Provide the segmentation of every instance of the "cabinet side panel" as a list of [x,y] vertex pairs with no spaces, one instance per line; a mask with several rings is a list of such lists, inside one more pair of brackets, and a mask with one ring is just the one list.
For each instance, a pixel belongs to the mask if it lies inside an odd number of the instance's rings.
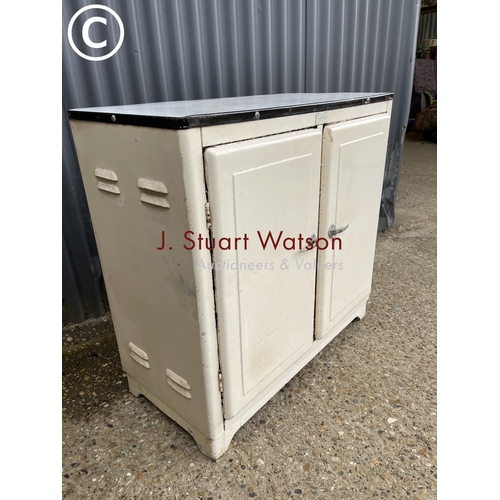
[[71,121],[72,129],[95,233],[123,368],[130,376],[204,435],[210,435],[207,417],[207,391],[205,386],[197,303],[197,291],[191,253],[184,248],[184,234],[189,228],[189,223],[178,131],[77,121]]

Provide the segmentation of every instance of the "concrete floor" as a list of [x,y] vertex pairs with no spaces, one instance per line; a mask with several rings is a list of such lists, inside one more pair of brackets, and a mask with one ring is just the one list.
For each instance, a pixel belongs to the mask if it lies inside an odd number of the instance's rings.
[[237,432],[227,453],[214,463],[201,454],[190,436],[143,397],[135,398],[127,390],[126,380],[122,372],[110,318],[63,329],[63,498],[150,499],[237,499],[254,498],[282,500],[303,498],[320,499],[408,498],[426,500],[436,497],[436,146],[410,133],[406,140],[397,207],[398,217],[394,226],[378,236],[372,294],[365,319],[352,323]]

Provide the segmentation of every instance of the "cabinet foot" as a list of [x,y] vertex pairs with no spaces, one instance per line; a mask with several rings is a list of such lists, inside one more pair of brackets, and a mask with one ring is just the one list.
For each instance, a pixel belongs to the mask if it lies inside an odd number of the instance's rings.
[[364,302],[358,309],[355,314],[355,318],[359,318],[359,320],[363,319],[366,313],[366,302]]
[[188,430],[191,435],[195,441],[200,451],[209,458],[215,461],[223,455],[229,448],[230,442],[226,443],[224,434],[215,439],[210,439],[205,436],[198,433],[193,433]]
[[152,402],[158,408],[187,431],[193,438],[197,445],[199,450],[210,459],[216,460],[224,454],[229,447],[231,439],[226,440],[224,429],[221,424],[220,434],[214,438],[208,437],[194,428],[185,420],[173,410],[139,383],[132,377],[127,375],[129,385],[129,389],[132,394],[137,397],[142,395]]
[[137,381],[128,375],[127,376],[129,387],[130,392],[136,397],[138,397],[142,394],[140,386]]

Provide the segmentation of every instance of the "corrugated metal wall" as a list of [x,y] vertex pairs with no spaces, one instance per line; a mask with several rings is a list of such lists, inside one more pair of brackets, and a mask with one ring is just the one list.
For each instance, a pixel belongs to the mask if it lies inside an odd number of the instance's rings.
[[432,12],[422,13],[420,17],[420,21],[418,30],[417,45],[425,42],[425,40],[433,38],[437,38],[437,11]]
[[[420,1],[402,0],[106,0],[99,4],[112,8],[123,21],[125,32],[123,44],[116,54],[104,61],[89,61],[76,54],[68,43],[67,26],[78,9],[93,3],[83,0],[66,0],[63,4],[63,310],[66,321],[80,322],[86,317],[102,315],[106,301],[95,243],[76,158],[65,115],[68,108],[286,92],[393,91],[395,96],[381,209],[380,228],[392,223],[402,149],[409,109]],[[108,13],[91,8],[79,16],[74,26],[75,44],[81,46],[77,35],[84,21],[93,16],[106,17],[107,25],[95,23],[93,36],[98,40],[108,39],[110,46],[118,40],[118,25]],[[87,49],[87,55],[99,55],[99,49]]]

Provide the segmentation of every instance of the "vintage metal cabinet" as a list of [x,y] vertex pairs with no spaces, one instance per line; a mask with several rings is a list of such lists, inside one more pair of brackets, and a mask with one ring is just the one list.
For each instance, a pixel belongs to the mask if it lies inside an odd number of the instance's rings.
[[214,459],[223,455],[236,431],[355,317],[363,318],[370,289],[392,101],[392,94],[341,93],[337,94],[286,94],[81,109],[70,111],[70,120],[92,219],[121,358],[132,394],[145,396],[192,435],[203,453]]

